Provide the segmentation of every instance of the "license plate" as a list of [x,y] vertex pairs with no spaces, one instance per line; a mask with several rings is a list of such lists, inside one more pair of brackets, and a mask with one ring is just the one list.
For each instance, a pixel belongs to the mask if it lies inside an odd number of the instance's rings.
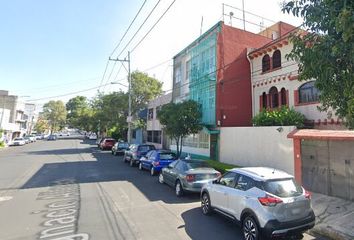
[[292,208],[291,213],[294,215],[296,215],[300,213],[301,211],[301,209],[297,208],[293,209]]

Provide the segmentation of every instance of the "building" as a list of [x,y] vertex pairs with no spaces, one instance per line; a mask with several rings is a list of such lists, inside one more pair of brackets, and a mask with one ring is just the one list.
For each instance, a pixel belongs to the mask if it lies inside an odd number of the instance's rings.
[[170,146],[168,138],[166,134],[164,133],[163,128],[158,119],[157,116],[159,109],[164,105],[171,102],[172,100],[172,93],[169,93],[158,97],[153,100],[148,104],[147,119],[147,123],[146,127],[147,133],[147,143],[152,144],[158,149],[169,149]]
[[9,95],[8,91],[0,90],[0,104],[2,111],[0,122],[0,126],[4,131],[7,139],[11,140],[16,137],[26,135],[26,129],[27,115],[25,115],[25,104],[19,101],[18,96],[13,95]]
[[38,114],[36,112],[36,105],[31,103],[25,103],[25,107],[24,112],[27,117],[26,121],[27,120],[26,124],[27,134],[31,134],[34,130],[35,123],[36,123],[38,118]]
[[205,127],[202,131],[197,134],[191,135],[184,139],[183,152],[193,155],[200,158],[207,158],[218,159],[219,132],[218,127],[233,126],[250,126],[252,117],[252,104],[250,67],[247,58],[247,48],[252,47],[260,47],[273,40],[269,37],[253,33],[228,26],[221,22],[219,22],[185,48],[174,57],[173,92],[173,102],[179,102],[187,99],[191,99],[200,103],[202,110],[202,122]]
[[[251,68],[252,77],[252,115],[254,116],[259,113],[262,109],[277,109],[283,106],[288,106],[305,115],[307,120],[306,124],[308,127],[320,129],[343,129],[344,126],[339,118],[331,110],[327,112],[321,112],[317,109],[320,105],[319,100],[319,92],[314,85],[315,80],[304,81],[302,82],[298,81],[298,65],[295,61],[286,59],[286,55],[290,53],[294,46],[289,39],[289,32],[296,29],[294,27],[292,29],[287,24],[288,34],[283,35],[274,33],[277,38],[261,47],[254,49],[249,49],[248,56]],[[273,29],[279,28],[285,24],[281,22],[270,27]]]

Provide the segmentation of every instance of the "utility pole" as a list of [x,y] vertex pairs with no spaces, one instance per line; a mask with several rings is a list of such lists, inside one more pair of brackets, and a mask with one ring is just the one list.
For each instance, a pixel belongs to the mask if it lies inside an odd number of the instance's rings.
[[125,62],[129,63],[128,64],[128,98],[129,96],[128,103],[128,115],[127,119],[128,127],[127,139],[128,143],[131,143],[131,124],[132,120],[131,111],[131,78],[130,61],[130,53],[128,50],[128,59],[120,59],[116,58],[116,59],[109,58],[110,61],[115,61],[122,62],[122,64]]

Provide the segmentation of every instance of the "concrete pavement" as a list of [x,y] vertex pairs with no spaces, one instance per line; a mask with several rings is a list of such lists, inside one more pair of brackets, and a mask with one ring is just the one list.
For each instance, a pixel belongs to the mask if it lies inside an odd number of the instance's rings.
[[338,198],[316,193],[313,193],[312,198],[312,204],[316,217],[316,225],[311,231],[328,237],[332,239],[341,240],[354,240],[354,202],[345,200]]

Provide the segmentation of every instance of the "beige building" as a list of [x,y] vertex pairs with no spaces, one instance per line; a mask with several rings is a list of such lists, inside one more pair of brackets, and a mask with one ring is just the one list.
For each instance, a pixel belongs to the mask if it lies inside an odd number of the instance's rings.
[[[291,52],[293,45],[289,39],[289,33],[281,38],[277,38],[268,44],[258,49],[248,49],[248,57],[251,67],[252,95],[252,112],[254,116],[260,112],[263,108],[272,109],[279,108],[284,105],[294,109],[299,112],[305,115],[307,120],[305,125],[319,129],[344,129],[342,121],[334,114],[334,111],[321,112],[318,110],[319,102],[319,92],[314,85],[315,80],[302,81],[298,81],[298,65],[295,61],[286,59],[286,55]],[[276,33],[274,36],[278,36]]]

